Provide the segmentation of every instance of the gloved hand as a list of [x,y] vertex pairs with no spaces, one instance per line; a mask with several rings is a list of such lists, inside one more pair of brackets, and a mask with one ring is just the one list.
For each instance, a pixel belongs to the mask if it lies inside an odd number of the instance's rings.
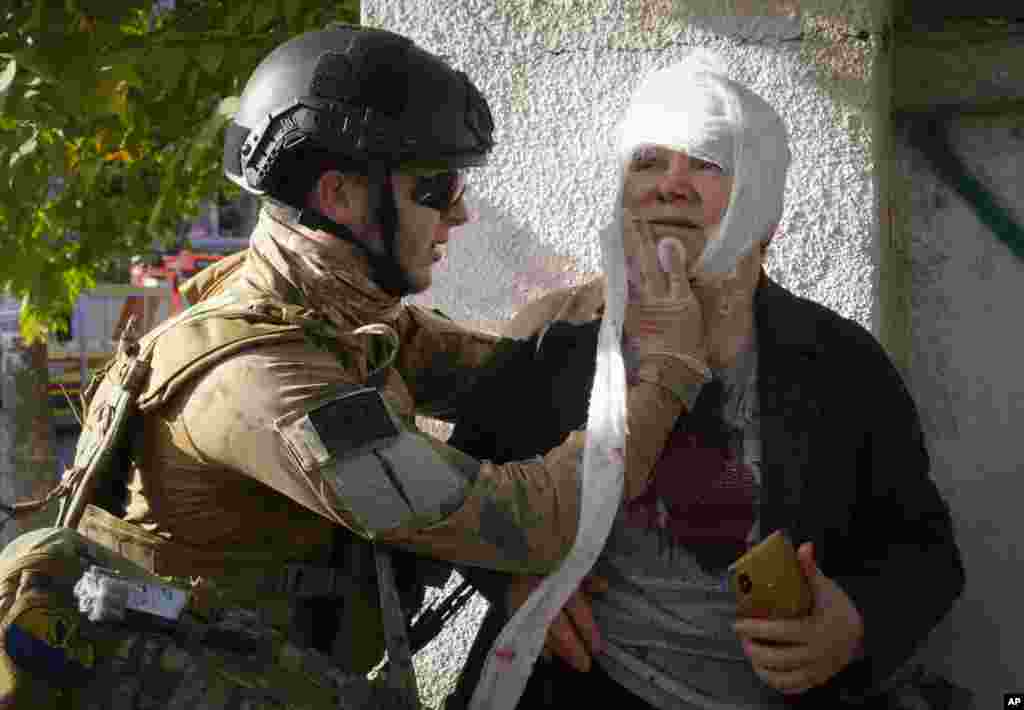
[[[592,613],[589,595],[607,592],[608,582],[602,577],[592,574],[583,579],[579,587],[568,600],[548,629],[542,654],[546,659],[556,655],[577,671],[586,672],[591,668],[593,655],[600,653],[603,647],[603,642]],[[507,610],[510,615],[521,606],[543,578],[535,576],[516,576],[506,591]]]
[[669,357],[680,361],[704,377],[708,376],[704,338],[704,320],[701,305],[691,288],[687,271],[686,249],[678,239],[665,238],[656,243],[654,234],[649,224],[626,211],[623,220],[623,235],[628,284],[628,297],[624,326],[627,343],[640,362],[652,356]]

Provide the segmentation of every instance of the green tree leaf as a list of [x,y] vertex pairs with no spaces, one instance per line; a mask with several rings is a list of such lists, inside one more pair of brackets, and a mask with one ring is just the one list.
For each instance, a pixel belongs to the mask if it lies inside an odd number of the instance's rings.
[[185,99],[191,104],[196,98],[196,90],[200,81],[201,69],[198,65],[187,71],[185,94]]
[[62,59],[63,48],[45,45],[35,45],[18,50],[14,54],[15,60],[21,65],[39,77],[46,80],[55,81],[60,77],[64,66]]
[[296,32],[300,31],[300,22],[304,8],[303,0],[281,0],[282,5],[282,9],[285,15],[290,32]]
[[0,289],[25,300],[27,329],[40,334],[55,324],[99,271],[127,255],[151,248],[153,240],[174,236],[180,223],[219,192],[238,190],[221,175],[221,138],[225,122],[238,111],[238,95],[255,66],[269,51],[298,32],[319,28],[331,20],[358,20],[358,0],[178,0],[175,9],[153,15],[154,0],[0,0],[0,185],[0,239],[5,247],[0,266]]
[[196,58],[201,67],[209,74],[216,75],[224,59],[225,49],[224,44],[208,43],[201,46]]
[[98,156],[93,156],[82,161],[79,167],[80,173],[79,177],[80,181],[80,188],[85,192],[90,192],[94,186],[98,175],[103,165],[103,160]]
[[232,10],[226,21],[227,28],[231,31],[238,32],[244,29],[244,24],[254,13],[254,5],[260,5],[260,0],[236,0],[231,4]]
[[240,96],[228,96],[221,100],[222,101],[218,104],[217,113],[227,119],[231,118],[236,114],[240,107]]
[[[2,102],[10,90],[17,72],[17,61],[11,58],[7,63],[4,69],[0,74],[0,102]],[[2,103],[0,103],[0,109],[2,109]]]
[[10,158],[9,163],[9,168],[14,168],[19,161],[35,152],[39,144],[37,134],[33,136],[20,145]]
[[208,118],[192,142],[184,168],[189,172],[195,171],[199,166],[200,161],[205,157],[205,153],[211,149],[219,137],[220,131],[226,123],[227,118],[219,112],[219,106],[212,116]]
[[277,20],[280,16],[280,6],[278,0],[263,0],[263,2],[257,2],[252,15],[253,29],[254,32],[259,32],[266,29],[268,25]]
[[80,11],[85,15],[106,23],[117,25],[129,19],[140,6],[149,3],[141,3],[134,0],[78,0],[77,4]]
[[145,60],[143,51],[129,50],[111,57],[113,63],[103,70],[105,75],[118,82],[124,82],[131,86],[144,87],[145,83],[139,72],[139,68]]
[[5,94],[9,91],[11,86],[14,82],[14,77],[17,73],[17,61],[11,58],[7,63],[7,65],[0,74],[0,94]]
[[37,0],[33,5],[33,11],[28,19],[20,28],[22,32],[29,33],[33,31],[41,29],[44,25],[44,15],[47,9],[46,4],[43,0]]
[[188,64],[189,58],[187,52],[183,49],[175,47],[158,47],[153,50],[150,66],[154,69],[154,75],[161,84],[163,89],[167,91],[173,91],[178,85]]

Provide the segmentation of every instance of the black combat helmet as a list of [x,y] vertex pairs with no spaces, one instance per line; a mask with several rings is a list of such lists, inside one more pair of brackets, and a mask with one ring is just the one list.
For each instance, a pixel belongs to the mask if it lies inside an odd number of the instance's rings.
[[373,164],[394,167],[404,162],[427,161],[457,168],[483,164],[492,146],[493,121],[486,101],[465,74],[454,69],[407,38],[382,30],[340,25],[324,30],[306,33],[276,48],[256,67],[241,96],[240,107],[226,131],[224,161],[226,176],[251,193],[275,195],[275,187],[288,178],[279,174],[289,152],[314,149],[337,158],[343,166],[369,169]]
[[[367,250],[376,281],[388,292],[403,293],[407,283],[393,256],[397,214],[388,176],[402,164],[421,163],[453,169],[482,165],[493,145],[493,121],[487,102],[467,76],[400,35],[381,30],[336,24],[330,28],[301,35],[276,48],[256,67],[241,96],[239,109],[225,132],[224,167],[227,177],[252,194],[264,195],[300,210],[299,223],[351,241]],[[370,180],[370,210],[383,231],[384,245],[380,250],[354,238],[350,230],[303,204],[318,175],[330,168],[367,175]]]

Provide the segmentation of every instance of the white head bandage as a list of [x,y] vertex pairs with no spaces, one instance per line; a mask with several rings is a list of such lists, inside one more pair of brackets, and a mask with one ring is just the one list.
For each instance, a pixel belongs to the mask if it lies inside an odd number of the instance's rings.
[[790,159],[786,129],[780,117],[765,100],[725,75],[724,65],[712,54],[700,50],[676,65],[652,73],[637,88],[620,129],[620,157],[624,164],[635,148],[644,145],[658,145],[685,152],[692,156],[716,164],[733,177],[733,188],[726,214],[716,236],[708,241],[695,269],[700,273],[722,275],[731,271],[739,258],[770,235],[770,230],[781,220],[786,174]]

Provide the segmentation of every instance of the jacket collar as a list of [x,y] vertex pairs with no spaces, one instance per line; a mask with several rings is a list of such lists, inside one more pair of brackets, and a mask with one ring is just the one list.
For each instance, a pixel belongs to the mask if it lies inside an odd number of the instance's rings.
[[279,294],[287,300],[319,311],[338,326],[343,328],[377,322],[394,324],[403,307],[400,298],[385,293],[368,277],[369,268],[364,255],[354,245],[335,239],[325,242],[318,241],[264,210],[250,240],[250,262],[263,290]]

